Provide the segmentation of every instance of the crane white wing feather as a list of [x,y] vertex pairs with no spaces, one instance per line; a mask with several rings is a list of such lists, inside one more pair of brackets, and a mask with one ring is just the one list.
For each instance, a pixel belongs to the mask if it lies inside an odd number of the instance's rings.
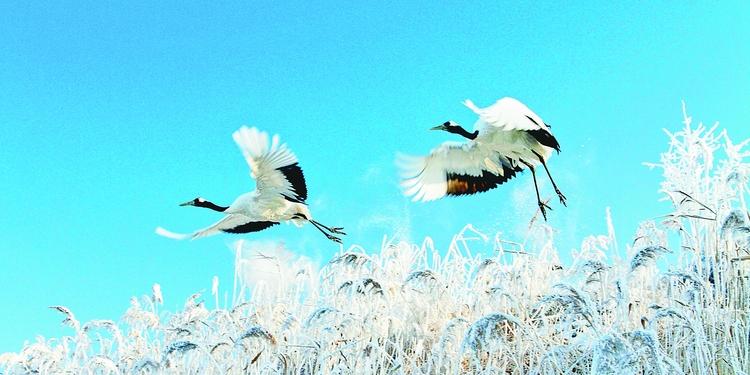
[[516,130],[536,130],[543,129],[549,131],[548,127],[541,118],[532,111],[525,105],[519,101],[510,97],[506,97],[499,100],[491,106],[484,108],[478,107],[469,99],[462,103],[476,113],[480,117],[475,125],[475,129],[484,127],[484,124],[491,126],[500,128],[505,131]]
[[222,233],[226,230],[232,229],[251,222],[252,220],[246,216],[239,214],[235,214],[231,215],[228,215],[210,226],[200,230],[196,231],[191,234],[180,234],[171,232],[161,227],[157,227],[156,233],[162,236],[178,240],[181,240],[189,238],[192,240],[217,234]]
[[251,175],[256,181],[256,190],[265,192],[273,192],[291,197],[298,197],[292,184],[279,169],[297,163],[297,157],[283,144],[279,145],[279,135],[273,135],[269,149],[268,135],[254,127],[250,128],[244,126],[232,134],[233,138],[237,144],[251,169]]
[[180,240],[188,238],[191,235],[185,234],[180,234],[169,231],[161,227],[157,227],[155,231],[156,234],[169,238]]
[[400,185],[405,196],[414,196],[411,200],[424,202],[442,198],[449,193],[448,175],[458,175],[478,177],[482,176],[489,172],[497,176],[503,176],[506,170],[502,166],[510,167],[510,163],[506,158],[482,145],[472,142],[466,143],[446,142],[431,151],[429,156],[416,156],[397,154],[396,163],[400,170],[399,174],[402,178]]

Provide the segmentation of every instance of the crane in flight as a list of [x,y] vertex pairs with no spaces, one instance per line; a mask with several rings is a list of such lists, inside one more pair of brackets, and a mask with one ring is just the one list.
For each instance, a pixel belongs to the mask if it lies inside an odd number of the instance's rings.
[[560,145],[542,119],[518,100],[507,97],[486,108],[479,108],[470,99],[462,103],[476,113],[479,117],[471,133],[451,120],[430,130],[441,130],[466,137],[466,142],[446,142],[433,149],[428,156],[413,156],[398,154],[396,163],[399,167],[402,180],[400,184],[406,196],[414,196],[413,200],[431,201],[448,195],[464,195],[487,191],[494,188],[512,178],[526,167],[532,172],[539,209],[546,221],[546,210],[551,208],[541,200],[536,177],[536,167],[541,164],[544,168],[562,204],[566,206],[566,199],[553,180],[546,163],[553,151],[560,152]]
[[177,234],[158,227],[155,233],[174,239],[194,239],[222,233],[246,233],[260,231],[283,222],[290,221],[299,227],[308,222],[331,240],[341,244],[341,239],[333,234],[345,235],[343,228],[326,226],[312,219],[309,209],[305,201],[307,197],[307,189],[302,170],[299,166],[297,158],[285,144],[279,145],[279,136],[274,134],[269,145],[268,135],[254,127],[250,128],[244,126],[233,133],[233,137],[250,167],[250,176],[256,180],[255,190],[241,195],[229,206],[220,206],[200,197],[179,205],[207,208],[227,215],[223,218],[210,226],[190,234]]

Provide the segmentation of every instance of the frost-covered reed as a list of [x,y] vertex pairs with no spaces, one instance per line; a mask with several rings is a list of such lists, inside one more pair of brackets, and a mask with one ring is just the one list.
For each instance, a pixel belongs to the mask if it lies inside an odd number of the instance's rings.
[[[178,312],[157,311],[163,297],[157,284],[150,296],[135,298],[119,323],[99,319],[81,325],[66,307],[55,306],[74,333],[59,339],[40,338],[17,353],[0,354],[0,374],[54,373],[89,374],[461,374],[465,373],[488,374],[750,374],[750,225],[746,203],[749,173],[747,141],[735,146],[724,132],[715,133],[716,127],[693,126],[686,115],[684,129],[674,134],[669,133],[670,147],[658,164],[648,164],[665,172],[662,191],[675,210],[655,221],[644,221],[621,257],[608,213],[608,234],[585,238],[570,267],[563,267],[554,244],[554,229],[534,221],[523,244],[494,236],[495,257],[484,258],[471,252],[472,243],[491,240],[468,225],[443,252],[434,248],[429,237],[420,245],[384,239],[380,251],[368,252],[356,246],[334,257],[317,272],[310,260],[293,258],[283,247],[257,249],[238,242],[233,297],[227,306],[220,308],[218,279],[213,279],[214,309],[209,309],[195,293]],[[714,160],[721,149],[725,157]]]

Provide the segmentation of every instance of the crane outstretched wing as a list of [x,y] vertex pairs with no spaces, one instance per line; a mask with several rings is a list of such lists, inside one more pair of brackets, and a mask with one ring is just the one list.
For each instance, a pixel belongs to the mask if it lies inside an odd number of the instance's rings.
[[479,108],[469,99],[462,103],[473,111],[479,116],[479,120],[491,126],[498,127],[505,131],[514,130],[524,130],[528,131],[539,130],[545,130],[549,132],[548,126],[544,123],[542,119],[521,102],[513,98],[506,97],[499,100],[491,106],[484,108]]
[[439,199],[447,195],[466,195],[486,191],[496,187],[513,177],[521,169],[517,166],[513,166],[510,160],[496,152],[474,142],[464,143],[446,142],[431,151],[429,156],[416,156],[397,154],[396,164],[399,168],[402,179],[400,185],[405,196],[414,196],[411,200],[424,202]]
[[180,234],[171,232],[161,227],[156,228],[156,233],[165,237],[180,240],[189,238],[193,240],[198,238],[211,236],[216,234],[225,233],[246,233],[259,231],[280,223],[276,222],[268,221],[252,221],[246,216],[238,214],[228,215],[217,222],[206,228],[196,231],[191,234]]
[[521,130],[525,131],[536,139],[541,144],[556,150],[560,152],[560,146],[556,138],[552,135],[548,125],[536,114],[525,105],[514,98],[506,97],[499,100],[491,106],[484,108],[478,108],[471,100],[467,99],[463,104],[474,111],[479,117],[473,128],[480,129],[488,125],[499,128],[504,131],[517,130]]
[[279,135],[273,135],[270,146],[267,133],[259,131],[256,127],[249,128],[243,126],[233,133],[233,138],[239,147],[251,169],[251,175],[256,181],[256,190],[264,194],[271,193],[277,193],[292,201],[303,203],[307,197],[307,190],[303,173],[298,164],[296,156],[283,144],[279,146]]

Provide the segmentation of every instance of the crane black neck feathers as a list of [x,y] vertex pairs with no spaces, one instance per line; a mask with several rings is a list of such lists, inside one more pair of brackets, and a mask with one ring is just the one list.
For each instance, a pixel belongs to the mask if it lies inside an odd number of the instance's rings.
[[192,205],[199,207],[208,208],[215,211],[220,212],[224,212],[227,208],[228,210],[228,206],[219,206],[211,202],[204,199],[203,199],[198,198],[193,201]]
[[445,122],[443,125],[446,131],[454,134],[458,134],[470,140],[474,140],[478,135],[480,131],[476,130],[472,133],[470,133],[461,126],[459,125],[453,125],[449,122]]

